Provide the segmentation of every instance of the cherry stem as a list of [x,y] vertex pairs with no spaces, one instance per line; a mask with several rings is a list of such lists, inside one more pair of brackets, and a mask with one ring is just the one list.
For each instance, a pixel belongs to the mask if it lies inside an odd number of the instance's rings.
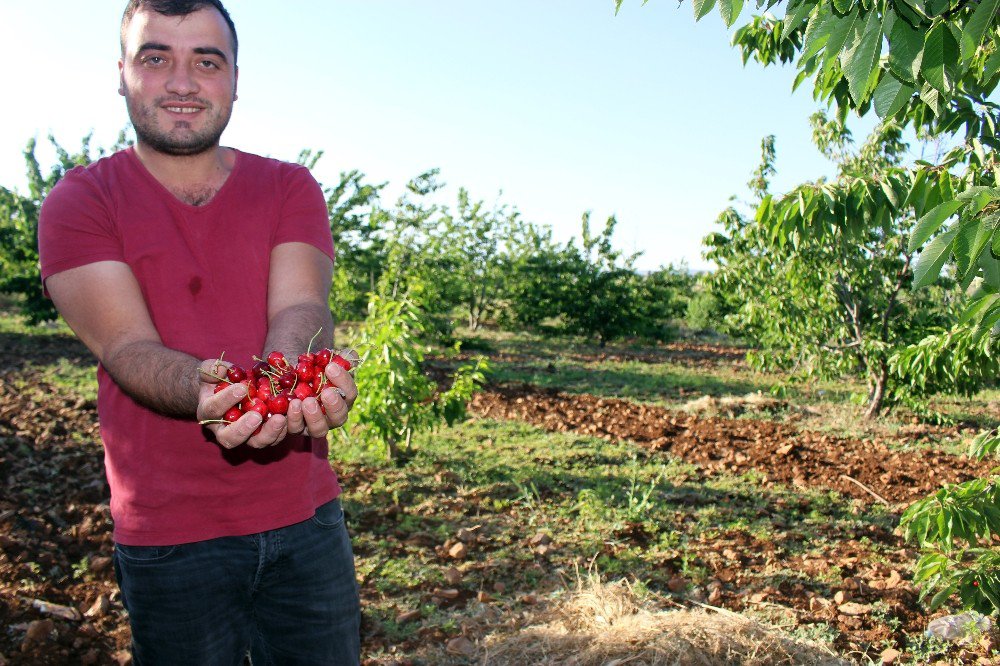
[[314,342],[323,329],[321,326],[318,331],[313,335],[309,342],[307,346],[307,353],[311,353],[311,349]]
[[215,379],[221,381],[231,384],[234,383],[226,377],[218,376],[212,373],[205,370],[199,366],[199,372]]

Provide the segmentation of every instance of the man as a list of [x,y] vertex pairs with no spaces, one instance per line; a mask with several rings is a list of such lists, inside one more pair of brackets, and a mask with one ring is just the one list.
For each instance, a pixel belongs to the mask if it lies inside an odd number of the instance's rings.
[[219,422],[226,411],[246,396],[246,387],[235,383],[216,393],[219,355],[246,368],[272,350],[294,360],[319,330],[318,346],[333,346],[333,324],[328,304],[333,266],[332,242],[323,193],[305,167],[260,157],[219,145],[237,95],[237,39],[233,21],[219,0],[130,0],[121,24],[120,88],[137,136],[136,146],[67,173],[44,202],[38,231],[43,285],[68,324],[98,358],[98,406],[115,530],[115,570],[131,623],[135,664],[242,664],[249,653],[253,664],[353,664],[359,661],[359,608],[352,552],[338,499],[340,488],[327,459],[326,433],[344,423],[358,392],[350,375],[332,362],[325,371],[329,385],[318,396],[292,401],[286,414],[268,418],[249,411],[233,423]]

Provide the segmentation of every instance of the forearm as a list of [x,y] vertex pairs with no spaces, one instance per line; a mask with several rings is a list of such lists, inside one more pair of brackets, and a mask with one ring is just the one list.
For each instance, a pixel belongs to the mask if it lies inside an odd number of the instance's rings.
[[286,308],[275,314],[270,320],[263,353],[265,355],[271,351],[280,351],[294,367],[298,355],[306,351],[311,340],[315,337],[311,347],[313,351],[326,347],[332,347],[334,343],[334,321],[328,307],[318,304],[298,304]]
[[167,416],[182,418],[195,418],[198,406],[200,381],[198,368],[201,360],[182,352],[170,349],[155,341],[136,341],[111,351],[100,360],[104,368],[125,393],[138,403],[154,411]]

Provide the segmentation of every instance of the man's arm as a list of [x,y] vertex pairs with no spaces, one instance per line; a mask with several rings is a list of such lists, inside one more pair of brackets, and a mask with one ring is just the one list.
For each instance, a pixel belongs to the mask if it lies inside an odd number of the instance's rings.
[[[245,395],[245,389],[235,385],[215,395],[215,382],[204,373],[212,370],[213,362],[199,360],[187,354],[164,346],[151,320],[138,283],[127,264],[115,261],[99,261],[55,274],[46,279],[46,286],[55,305],[67,323],[93,353],[122,390],[140,404],[158,413],[181,418],[218,419]],[[281,438],[285,419],[267,422],[259,435],[250,437],[260,421],[259,415],[245,415],[230,427],[215,423],[210,427],[220,444],[228,448],[246,442],[255,447],[267,446]]]
[[[326,254],[306,243],[291,242],[278,245],[272,250],[268,292],[268,331],[264,353],[274,350],[281,351],[293,366],[298,355],[306,351],[310,340],[320,331],[312,348],[332,347],[334,339],[333,330],[334,325],[328,301],[333,272],[333,262]],[[332,362],[325,371],[332,385],[321,392],[319,401],[311,397],[301,401],[293,400],[288,409],[288,432],[306,432],[313,437],[324,437],[331,428],[340,426],[346,421],[350,407],[358,395],[352,377]],[[320,411],[320,402],[326,411]]]

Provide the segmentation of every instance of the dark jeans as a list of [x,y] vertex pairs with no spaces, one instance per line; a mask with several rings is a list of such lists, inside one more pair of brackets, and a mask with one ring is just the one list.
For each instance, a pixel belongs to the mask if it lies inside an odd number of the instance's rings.
[[253,666],[285,665],[352,666],[360,663],[359,602],[352,550],[338,499],[319,507],[311,519],[280,529],[247,536],[221,538],[176,546],[159,547],[115,545],[115,569],[132,628],[134,665],[138,666],[241,666],[249,653]]

